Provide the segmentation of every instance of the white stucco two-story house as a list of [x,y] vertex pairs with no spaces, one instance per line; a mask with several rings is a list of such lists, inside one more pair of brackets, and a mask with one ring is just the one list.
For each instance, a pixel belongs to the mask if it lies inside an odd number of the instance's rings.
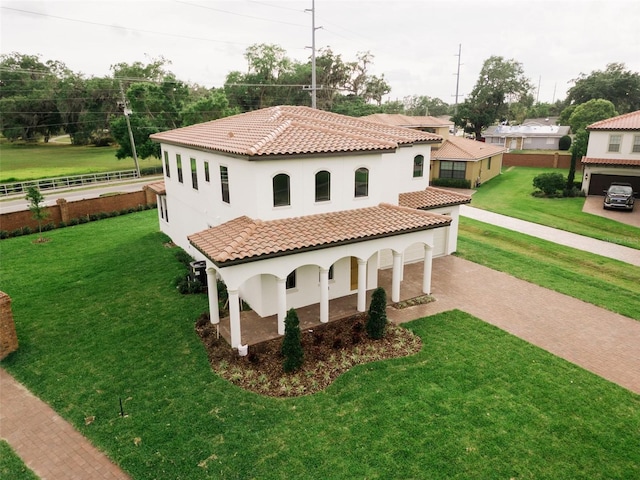
[[588,126],[589,136],[587,151],[586,155],[582,158],[583,176],[582,191],[589,195],[602,195],[612,182],[630,183],[635,191],[640,191],[640,110],[597,122]]
[[391,300],[398,302],[405,262],[423,262],[423,292],[431,292],[431,258],[456,251],[459,205],[470,202],[469,196],[429,187],[430,145],[442,141],[436,134],[380,124],[305,107],[281,105],[152,135],[161,144],[165,181],[150,187],[157,193],[160,229],[196,259],[206,261],[211,322],[219,322],[217,277],[225,282],[229,297],[229,314],[232,348],[241,345],[240,299],[246,301],[260,317],[277,315],[277,333],[284,334],[284,320],[287,309],[318,304],[320,322],[329,321],[329,300],[356,293],[357,311],[365,311],[366,291],[377,287],[377,273],[380,268],[393,268]]

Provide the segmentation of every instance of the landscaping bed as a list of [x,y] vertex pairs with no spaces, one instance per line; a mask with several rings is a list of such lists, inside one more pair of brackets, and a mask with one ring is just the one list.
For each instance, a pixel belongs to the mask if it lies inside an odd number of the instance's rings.
[[218,337],[215,325],[210,323],[208,314],[204,314],[197,320],[195,328],[205,347],[212,369],[222,377],[242,388],[264,395],[276,397],[291,397],[315,393],[326,388],[338,377],[356,365],[392,358],[408,356],[419,352],[422,345],[421,338],[408,330],[391,323],[387,324],[385,335],[381,340],[374,340],[368,337],[365,330],[366,312],[357,315],[317,326],[312,329],[301,330],[301,341],[304,352],[304,363],[300,369],[292,373],[284,373],[283,368],[283,357],[281,353],[282,338],[274,339],[250,346],[246,356],[239,356],[222,337]]

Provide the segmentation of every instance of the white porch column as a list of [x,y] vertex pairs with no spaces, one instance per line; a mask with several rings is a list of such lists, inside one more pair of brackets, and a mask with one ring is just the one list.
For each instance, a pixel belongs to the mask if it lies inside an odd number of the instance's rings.
[[238,290],[228,290],[229,311],[230,321],[231,347],[237,349],[241,343],[240,307]]
[[425,244],[424,264],[423,269],[423,281],[422,292],[425,294],[430,294],[431,292],[432,263],[432,253],[433,251],[431,247]]
[[402,275],[402,254],[393,250],[392,284],[392,293],[391,297],[393,302],[400,302],[400,286]]
[[357,303],[357,311],[362,312],[366,311],[366,297],[367,283],[366,278],[367,270],[366,268],[367,264],[367,260],[362,260],[359,258],[357,259],[358,267],[358,280]]
[[217,278],[216,273],[214,269],[207,269],[206,272],[207,276],[208,296],[210,319],[211,324],[218,324],[220,320],[219,313],[219,300],[217,286]]
[[329,320],[329,281],[328,277],[329,271],[328,269],[320,268],[320,321],[323,323],[327,323]]
[[284,335],[285,331],[286,304],[286,279],[277,278],[277,298],[278,302],[277,325],[277,330],[279,335]]

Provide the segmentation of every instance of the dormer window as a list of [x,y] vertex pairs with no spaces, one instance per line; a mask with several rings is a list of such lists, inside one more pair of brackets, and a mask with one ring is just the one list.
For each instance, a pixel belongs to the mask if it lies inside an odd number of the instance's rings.
[[418,155],[414,157],[413,170],[413,178],[419,178],[423,177],[424,171],[424,156],[422,155]]
[[354,192],[356,198],[361,197],[368,197],[369,169],[362,167],[355,170],[355,194]]
[[330,201],[330,172],[322,170],[324,171],[317,172],[315,176],[315,201],[317,202]]
[[274,207],[286,206],[290,206],[290,177],[286,174],[279,174],[273,177],[273,203]]

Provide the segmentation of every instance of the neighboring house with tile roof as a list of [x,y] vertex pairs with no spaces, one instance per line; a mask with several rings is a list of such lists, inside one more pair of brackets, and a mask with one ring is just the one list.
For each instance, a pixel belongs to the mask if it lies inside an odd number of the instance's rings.
[[401,114],[382,114],[374,114],[362,117],[362,119],[390,125],[404,127],[434,133],[446,139],[454,127],[454,122],[431,116],[412,116]]
[[481,133],[487,144],[502,146],[512,150],[559,150],[559,139],[569,134],[571,128],[567,126],[540,124],[532,122],[520,125],[494,125],[489,127]]
[[450,254],[456,249],[459,205],[470,202],[470,197],[429,186],[429,162],[431,146],[442,139],[432,133],[385,125],[305,107],[283,106],[269,108],[151,135],[152,140],[161,143],[165,180],[150,186],[157,194],[160,229],[198,261],[205,261],[211,319],[215,323],[219,322],[217,277],[225,282],[229,297],[231,344],[235,349],[242,344],[240,299],[245,300],[260,317],[277,316],[277,332],[283,335],[286,310],[318,303],[321,322],[329,320],[329,300],[357,293],[353,311],[365,311],[366,291],[377,287],[379,268],[393,268],[391,300],[399,301],[404,262],[423,261],[423,292],[430,293],[432,257]]
[[631,183],[635,192],[640,192],[640,110],[590,124],[587,128],[589,135],[587,153],[582,159],[583,175],[582,190],[589,195],[602,195],[612,182],[618,182]]
[[452,179],[467,180],[470,187],[476,187],[501,173],[503,155],[507,148],[500,146],[492,145],[475,140],[451,136],[436,148],[432,149],[430,174],[432,183],[446,182]]

